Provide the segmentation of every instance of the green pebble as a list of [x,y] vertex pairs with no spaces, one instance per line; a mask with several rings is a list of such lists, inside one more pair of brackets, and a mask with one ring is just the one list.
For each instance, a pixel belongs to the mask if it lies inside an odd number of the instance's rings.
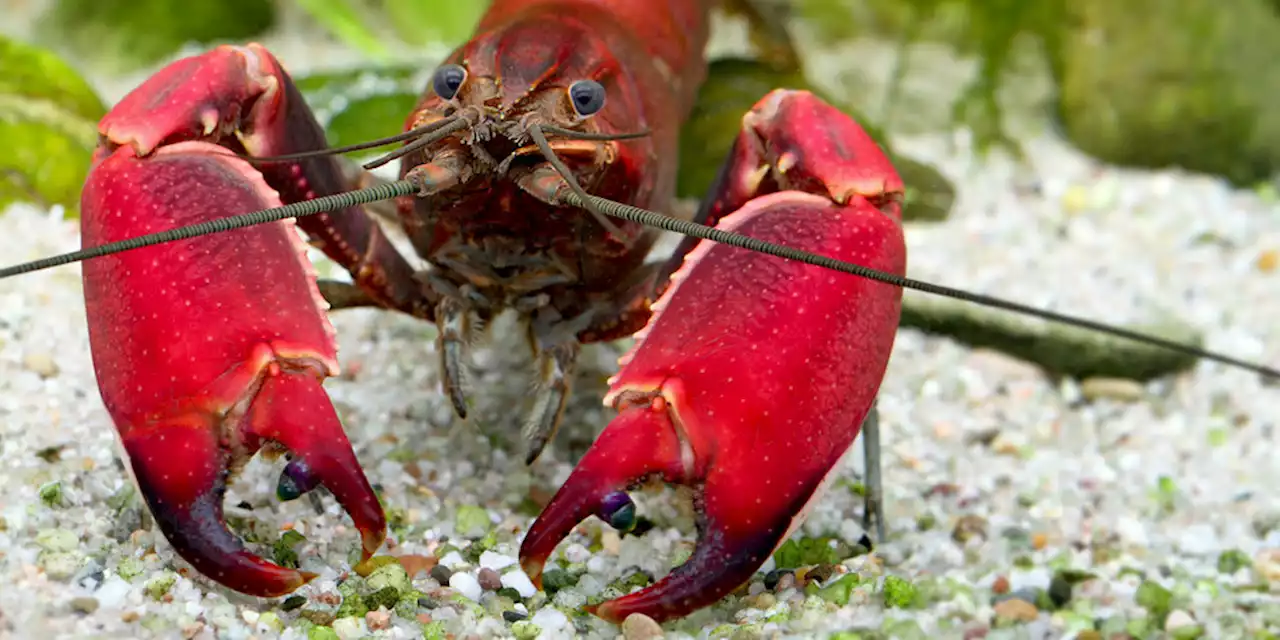
[[317,625],[308,630],[307,634],[308,640],[342,640],[337,632],[332,628],[328,626],[321,626]]
[[316,609],[305,609],[299,612],[299,618],[307,620],[317,626],[329,626],[336,618],[332,612]]
[[891,575],[885,576],[882,589],[886,606],[892,608],[909,608],[916,599],[918,592],[915,586],[907,580]]
[[936,517],[926,513],[917,517],[916,524],[918,531],[927,531],[933,529],[937,523]]
[[619,596],[628,594],[635,588],[648,586],[651,582],[649,576],[642,571],[634,571],[610,583],[607,588],[618,592]]
[[930,636],[924,632],[920,626],[916,621],[910,619],[888,620],[882,626],[882,630],[886,636],[895,640],[928,640]]
[[158,600],[166,594],[176,581],[177,575],[170,572],[165,572],[148,580],[144,588],[152,598]]
[[83,558],[79,553],[70,551],[41,551],[37,558],[37,565],[44,570],[45,574],[51,579],[58,580],[65,580],[73,577],[83,562]]
[[344,599],[334,614],[335,618],[362,617],[371,609],[375,609],[378,607],[367,604],[366,599],[359,594],[352,594]]
[[1170,611],[1173,594],[1166,588],[1151,580],[1146,580],[1138,586],[1135,596],[1135,600],[1137,604],[1147,610],[1151,616],[1163,620],[1164,616]]
[[526,620],[514,622],[511,627],[513,635],[519,640],[533,640],[538,637],[542,630],[538,625]]
[[338,585],[338,591],[344,598],[354,594],[362,593],[366,591],[366,584],[365,579],[357,575],[352,575]]
[[119,511],[130,505],[134,501],[136,493],[131,484],[126,484],[106,499],[106,505],[113,511]]
[[[265,626],[269,631],[278,632],[282,630],[283,626],[282,622],[277,614],[271,611],[267,611],[260,614],[257,621],[257,625]],[[302,600],[305,602],[305,598]]]
[[470,505],[460,507],[455,517],[455,526],[459,535],[470,537],[482,536],[490,528],[491,522],[487,511],[481,507]]
[[64,529],[45,529],[38,532],[35,539],[36,544],[43,549],[50,551],[72,551],[76,549],[78,545],[78,536],[71,531]]
[[298,568],[298,556],[295,547],[302,542],[305,541],[305,537],[301,534],[294,530],[287,530],[273,545],[273,558],[277,564],[289,568]]
[[131,581],[135,578],[143,573],[144,569],[143,563],[135,557],[125,557],[119,561],[115,572],[123,579],[127,581]]
[[1146,638],[1149,634],[1149,630],[1151,626],[1150,618],[1146,617],[1132,619],[1128,621],[1125,628],[1125,632],[1130,636],[1137,638]]
[[139,625],[155,634],[160,635],[167,631],[169,632],[173,631],[171,627],[172,623],[163,617],[153,613],[147,614],[140,620]]
[[[816,588],[813,594],[838,606],[844,606],[848,604],[853,590],[861,583],[858,574],[849,573],[821,588]],[[809,591],[807,587],[814,584],[810,582],[810,585],[806,585],[806,594]]]
[[407,572],[399,562],[383,565],[370,574],[366,579],[369,588],[375,591],[390,587],[399,592],[404,592],[412,589],[411,580]]
[[422,626],[424,640],[443,640],[446,636],[446,631],[443,623],[439,621],[433,621]]
[[1220,573],[1231,575],[1235,573],[1241,569],[1252,565],[1252,561],[1243,551],[1236,549],[1223,552],[1218,558],[1217,563],[1217,568]]
[[388,610],[393,610],[399,599],[399,591],[394,587],[388,586],[382,588],[367,596],[363,599],[369,610],[376,610],[381,607],[385,607]]
[[1203,637],[1204,633],[1204,628],[1200,625],[1192,625],[1179,627],[1171,632],[1170,636],[1172,640],[1197,640]]
[[285,611],[291,611],[300,608],[306,604],[307,600],[304,596],[298,595],[292,595],[285,599],[281,605],[281,609]]
[[578,578],[561,569],[553,569],[544,573],[543,578],[543,587],[545,592],[552,595],[565,588],[574,586],[578,583]]
[[55,481],[46,483],[39,488],[39,496],[43,504],[49,508],[53,508],[61,506],[64,498],[60,482]]

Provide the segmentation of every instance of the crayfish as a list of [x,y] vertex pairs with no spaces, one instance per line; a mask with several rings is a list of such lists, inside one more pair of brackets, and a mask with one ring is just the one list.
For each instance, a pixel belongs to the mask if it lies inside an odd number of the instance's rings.
[[[435,322],[445,391],[459,418],[469,412],[462,382],[470,326],[514,309],[527,331],[541,386],[525,434],[530,465],[557,432],[581,345],[635,336],[603,401],[618,412],[524,536],[519,562],[536,584],[552,551],[579,522],[593,515],[623,530],[635,522],[628,491],[653,478],[693,487],[700,539],[689,560],[652,586],[591,609],[615,623],[636,611],[664,621],[712,604],[744,584],[802,521],[838,462],[869,424],[897,331],[907,257],[900,215],[905,185],[878,145],[856,122],[810,92],[777,88],[747,112],[715,184],[691,219],[664,218],[752,241],[734,246],[706,236],[686,239],[669,258],[649,259],[659,231],[622,212],[674,209],[677,135],[703,80],[712,0],[495,0],[469,40],[437,67],[389,160],[402,159],[397,221],[426,268],[421,270],[395,247],[371,213],[355,206],[97,256],[82,268],[90,341],[99,387],[146,503],[172,547],[203,575],[242,593],[270,598],[292,592],[315,575],[269,563],[248,550],[224,523],[222,503],[230,476],[262,447],[290,452],[279,493],[290,499],[323,484],[359,529],[366,560],[386,541],[386,518],[322,384],[339,373],[335,334],[324,312],[333,307],[372,306]],[[167,65],[124,98],[100,122],[101,141],[82,195],[82,243],[88,248],[248,212],[328,198],[353,186],[289,75],[269,50],[251,45],[226,46]],[[319,284],[295,225],[325,254],[352,273],[351,285]],[[779,246],[882,274],[872,279],[769,253],[755,246]]]

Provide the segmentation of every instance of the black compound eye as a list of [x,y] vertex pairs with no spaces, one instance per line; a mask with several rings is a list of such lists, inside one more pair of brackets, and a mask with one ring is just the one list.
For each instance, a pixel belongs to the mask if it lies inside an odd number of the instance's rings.
[[605,496],[601,504],[600,511],[598,515],[616,530],[626,533],[634,529],[637,522],[635,504],[626,492],[613,492]]
[[575,110],[579,116],[585,117],[590,116],[600,111],[604,107],[606,95],[605,88],[599,83],[593,80],[580,80],[573,83],[568,89],[568,94]]
[[455,64],[447,64],[438,68],[433,75],[432,84],[434,92],[446,101],[454,98],[467,77],[467,72],[462,66]]

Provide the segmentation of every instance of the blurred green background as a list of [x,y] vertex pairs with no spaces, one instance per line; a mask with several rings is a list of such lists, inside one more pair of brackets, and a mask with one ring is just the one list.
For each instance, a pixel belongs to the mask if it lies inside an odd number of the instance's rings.
[[[1019,122],[1056,127],[1075,147],[1104,161],[1133,167],[1177,168],[1217,175],[1240,187],[1269,184],[1280,156],[1280,112],[1269,108],[1280,85],[1280,70],[1271,62],[1280,51],[1280,3],[1272,0],[824,0],[730,0],[731,16],[765,17],[744,48],[740,36],[722,36],[714,72],[688,130],[683,195],[700,196],[716,163],[709,150],[723,150],[736,127],[736,117],[767,89],[780,84],[809,86],[846,108],[878,134],[967,128],[981,152],[1021,153]],[[332,46],[353,52],[360,64],[322,75],[302,74],[303,87],[329,126],[334,145],[396,132],[432,64],[466,38],[488,3],[418,0],[44,0],[4,0],[4,40],[0,42],[0,132],[9,143],[0,152],[0,204],[19,199],[74,207],[89,150],[96,139],[93,124],[115,96],[100,97],[104,79],[139,81],[166,61],[221,42],[271,38],[288,25],[304,24],[315,47]],[[951,207],[951,185],[926,164],[895,155],[912,189],[913,219],[938,219]],[[371,74],[381,87],[352,98],[351,84]]]
[[[1081,150],[1107,162],[1138,167],[1175,167],[1217,175],[1244,187],[1270,182],[1280,155],[1280,112],[1269,108],[1280,85],[1280,70],[1271,62],[1280,51],[1280,3],[1270,0],[904,0],[734,0],[729,8],[758,10],[770,25],[786,24],[794,38],[795,59],[778,64],[778,33],[756,33],[754,52],[724,47],[734,59],[717,65],[689,138],[688,150],[722,149],[735,126],[732,119],[772,84],[808,85],[849,109],[872,128],[915,132],[963,127],[972,132],[980,151],[1022,152],[1013,133],[1019,116],[1056,127]],[[348,103],[343,85],[360,77],[356,71],[302,79],[309,98],[341,108],[322,109],[336,145],[395,131],[421,85],[422,70],[465,39],[487,4],[418,0],[224,0],[216,3],[175,0],[5,0],[5,40],[0,43],[0,131],[10,142],[0,155],[0,202],[23,199],[74,206],[87,148],[95,138],[91,123],[105,111],[104,100],[79,77],[140,79],[166,61],[220,42],[268,38],[290,19],[308,26],[312,39],[356,52],[366,72],[387,79],[382,89]],[[923,167],[908,166],[919,218],[940,217],[950,205],[949,184]],[[698,195],[710,177],[693,172],[681,187],[686,195]]]

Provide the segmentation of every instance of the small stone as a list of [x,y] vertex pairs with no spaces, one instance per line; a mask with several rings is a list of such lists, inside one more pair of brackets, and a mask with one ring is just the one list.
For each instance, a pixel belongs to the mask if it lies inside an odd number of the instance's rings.
[[277,614],[271,611],[261,612],[257,622],[258,627],[273,632],[277,633],[283,630],[283,623]]
[[528,614],[520,611],[512,610],[507,610],[502,613],[503,620],[509,623],[513,623],[528,619]]
[[1080,382],[1080,392],[1085,399],[1091,401],[1106,399],[1122,402],[1135,402],[1142,399],[1145,394],[1145,389],[1141,384],[1133,380],[1117,378],[1093,377]]
[[378,567],[367,578],[368,587],[376,591],[388,587],[394,587],[399,594],[412,590],[412,584],[407,571],[398,561]]
[[1036,550],[1042,550],[1047,546],[1048,536],[1044,533],[1034,533],[1031,539],[1032,548]]
[[513,623],[511,628],[513,634],[517,640],[534,640],[542,633],[542,629],[535,623],[526,620],[522,620]]
[[987,534],[987,523],[985,519],[980,516],[974,515],[966,515],[958,519],[953,529],[952,538],[955,542],[961,545],[965,545],[970,540],[976,537],[986,538]]
[[1280,548],[1263,549],[1254,558],[1253,568],[1259,578],[1271,583],[1280,583]]
[[989,445],[992,451],[998,455],[1009,456],[1015,456],[1019,455],[1022,449],[1022,445],[1020,437],[1016,434],[1012,434],[998,433],[991,441]]
[[497,553],[486,549],[479,557],[479,566],[497,571],[500,571],[516,564],[517,560],[511,556]]
[[72,599],[69,604],[72,611],[85,614],[90,614],[96,611],[99,606],[99,602],[96,598],[89,596],[80,596]]
[[329,626],[335,621],[335,615],[331,612],[312,609],[305,609],[299,612],[299,617],[307,620],[316,625],[323,626]]
[[56,481],[52,481],[42,485],[38,490],[38,494],[43,504],[50,508],[57,508],[65,505],[65,497],[63,492],[61,483]]
[[76,574],[82,563],[83,559],[77,552],[57,551],[42,551],[37,558],[37,564],[45,573],[47,577],[53,580],[68,580]]
[[438,564],[430,570],[430,577],[442,585],[448,585],[453,574],[452,570],[442,564]]
[[601,543],[603,551],[609,555],[616,556],[620,554],[621,548],[621,536],[615,530],[604,530],[601,535]]
[[164,572],[148,580],[144,588],[152,598],[158,600],[164,596],[174,584],[177,578],[176,574],[169,572]]
[[664,631],[656,621],[646,615],[638,613],[633,613],[626,618],[622,625],[622,632],[625,640],[651,640],[665,637]]
[[766,574],[763,582],[765,589],[772,591],[778,591],[777,587],[783,575],[787,575],[793,572],[789,569],[774,569]]
[[23,364],[24,368],[38,375],[42,378],[47,379],[57,376],[59,372],[59,368],[52,355],[44,352],[32,352],[23,356]]
[[1165,622],[1165,632],[1173,632],[1182,628],[1195,626],[1196,622],[1190,613],[1180,609],[1176,609],[1169,612]]
[[485,567],[479,570],[477,576],[478,583],[481,588],[486,591],[496,591],[502,588],[501,576],[495,570]]
[[391,618],[391,613],[384,609],[379,609],[374,611],[369,611],[365,616],[366,624],[370,630],[376,631],[386,629],[390,626]]
[[66,529],[46,529],[38,532],[35,538],[35,543],[43,549],[50,551],[72,551],[76,549],[79,543],[78,534]]
[[784,592],[797,586],[797,580],[795,574],[790,572],[782,574],[777,580],[774,591],[777,592]]
[[457,591],[465,597],[473,601],[478,602],[483,592],[481,587],[477,579],[469,573],[461,572],[453,574],[449,581],[449,586]]
[[530,598],[536,594],[537,590],[527,575],[521,570],[507,572],[501,576],[501,582],[504,587],[515,590],[521,598]]
[[1005,576],[1002,575],[997,577],[993,583],[992,588],[993,593],[998,594],[1004,594],[1008,592],[1010,588],[1010,580]]
[[1030,622],[1036,620],[1039,615],[1038,609],[1034,604],[1018,598],[1010,598],[997,603],[993,607],[994,614],[998,620],[1013,622]]
[[1272,249],[1267,249],[1260,253],[1255,263],[1257,270],[1263,273],[1270,273],[1276,270],[1280,263],[1280,250]]
[[[361,637],[363,633],[359,619],[352,617],[342,617],[333,621],[332,626],[332,630],[336,635],[337,640],[354,640]],[[312,640],[309,636],[308,640]]]
[[1091,201],[1090,191],[1085,187],[1077,184],[1067,188],[1063,194],[1061,204],[1064,210],[1068,213],[1076,213],[1084,210],[1088,208]]

